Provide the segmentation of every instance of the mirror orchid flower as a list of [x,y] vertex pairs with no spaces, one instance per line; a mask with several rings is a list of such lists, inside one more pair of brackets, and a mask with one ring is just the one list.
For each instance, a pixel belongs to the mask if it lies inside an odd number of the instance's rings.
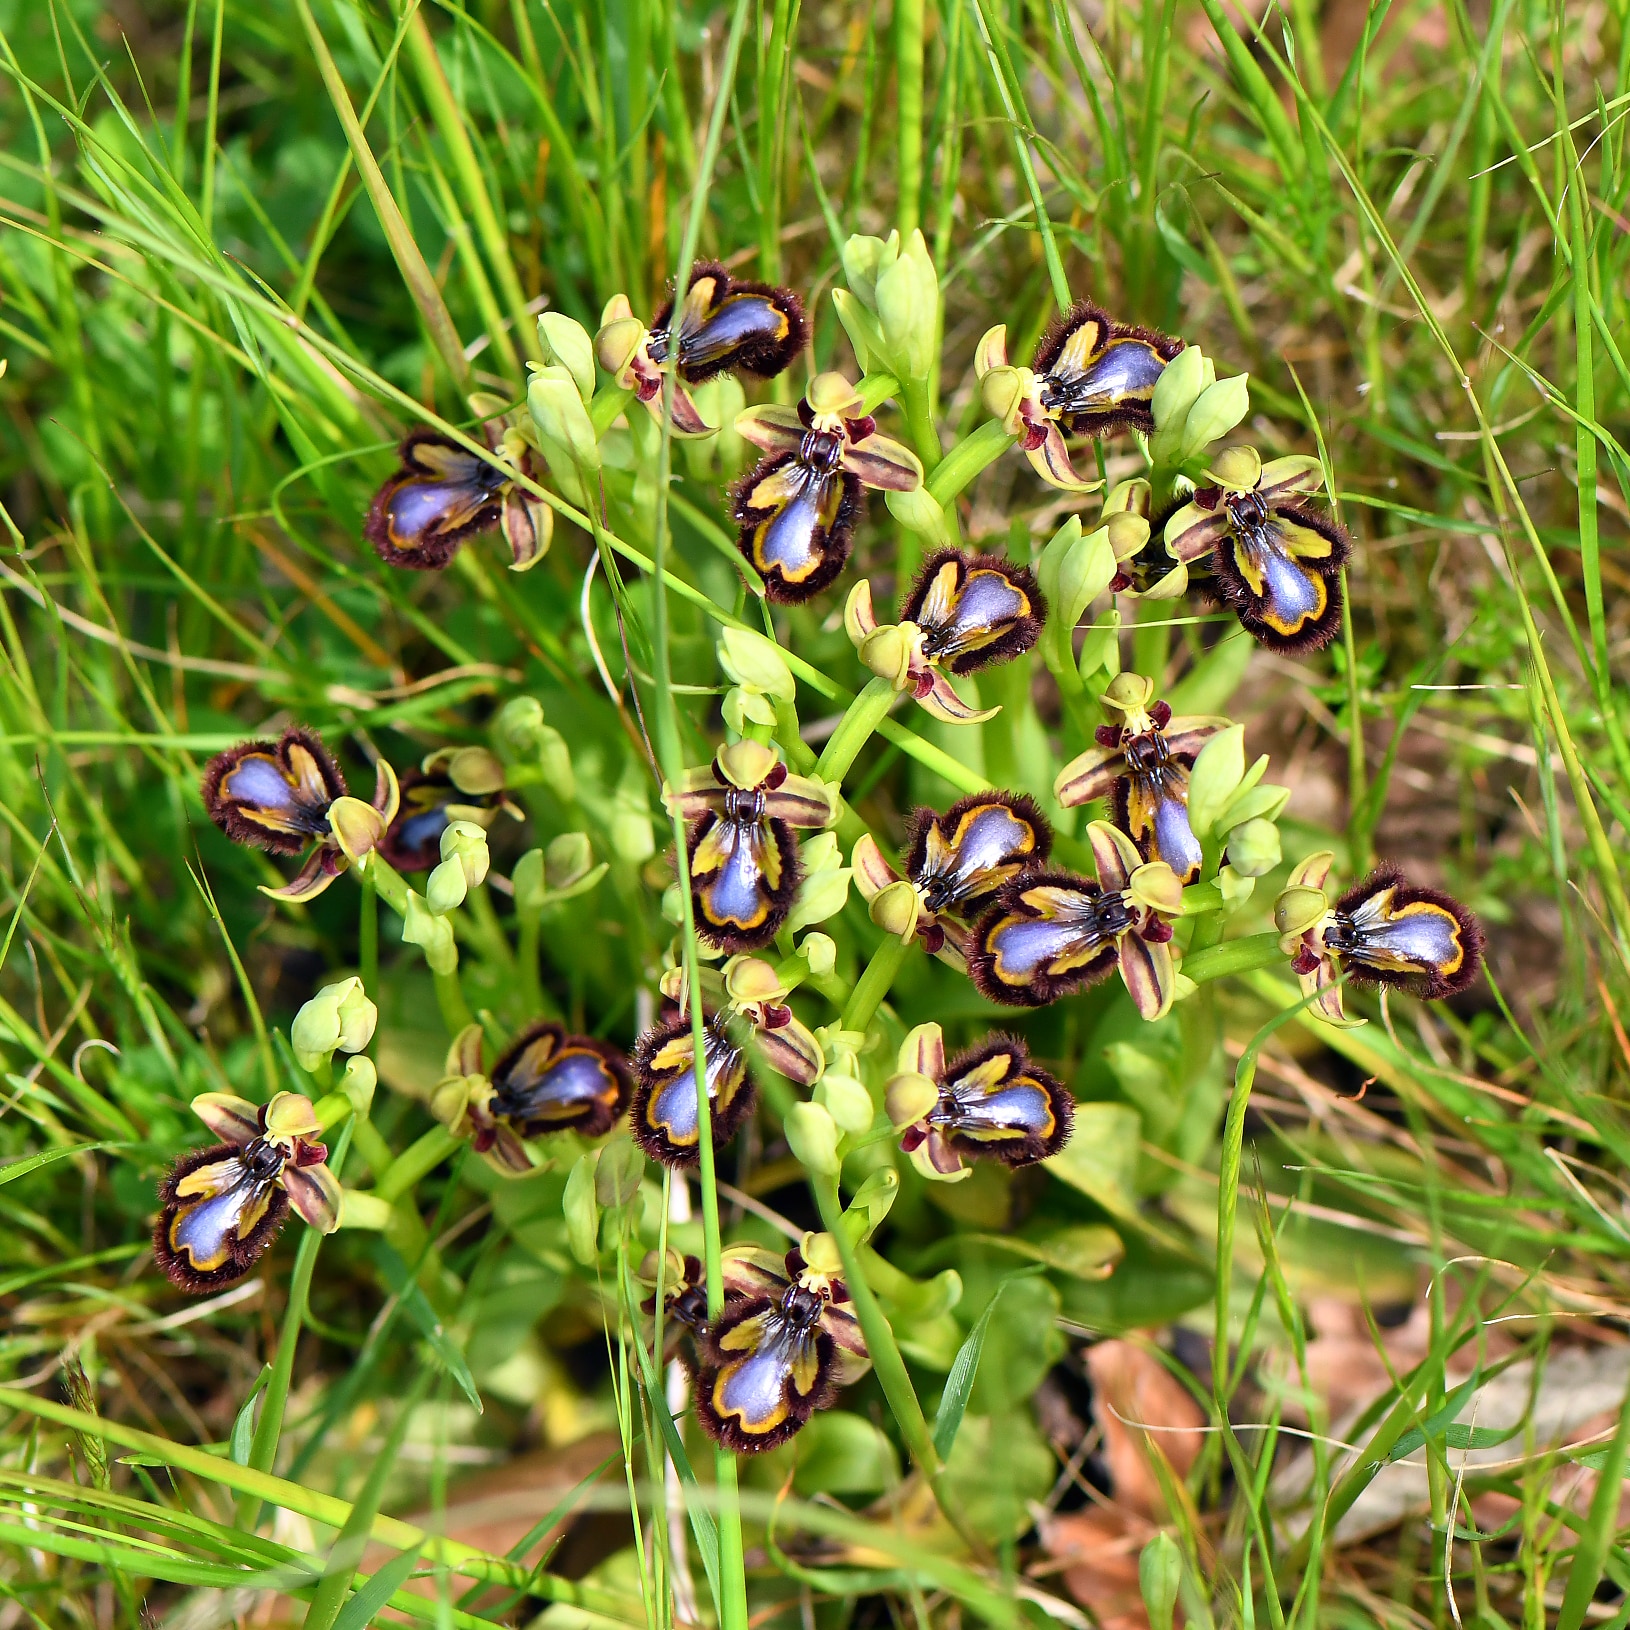
[[919,936],[926,951],[964,970],[971,922],[985,903],[1011,878],[1046,861],[1051,850],[1052,830],[1037,804],[1027,796],[994,790],[961,798],[942,814],[923,807],[913,815],[903,859],[904,877],[891,866],[869,833],[857,840],[852,861],[855,884],[868,902],[901,881],[909,882],[916,901],[903,937]]
[[[718,970],[703,968],[698,972],[704,1018],[704,1065],[712,1143],[717,1151],[725,1147],[753,1110],[757,1089],[750,1073],[750,1052],[787,1079],[809,1087],[822,1076],[825,1060],[820,1043],[785,1003],[790,991],[769,962],[739,954]],[[675,1167],[695,1165],[700,1157],[699,1105],[697,1101],[694,1036],[684,973],[676,967],[664,974],[661,989],[678,1008],[638,1038],[632,1058],[636,1082],[630,1125],[634,1139],[651,1159]]]
[[1034,646],[1046,619],[1046,603],[1030,569],[994,555],[971,555],[953,547],[932,553],[901,605],[898,623],[878,625],[868,579],[855,584],[845,608],[845,628],[867,667],[902,692],[910,691],[925,711],[947,723],[972,724],[994,717],[999,709],[977,710],[965,703],[950,682],[949,674],[964,675],[1023,654]]
[[803,603],[835,580],[848,560],[855,528],[863,514],[865,488],[909,492],[922,486],[922,466],[913,451],[878,432],[854,386],[839,373],[816,375],[797,409],[771,405],[751,407],[736,416],[737,433],[770,455],[740,480],[733,491],[733,513],[739,525],[738,549],[764,580],[766,597],[777,603]]
[[233,1284],[247,1275],[283,1226],[291,1206],[312,1226],[327,1234],[338,1228],[343,1197],[339,1182],[326,1165],[326,1148],[317,1138],[321,1128],[310,1100],[298,1094],[281,1091],[262,1107],[231,1094],[211,1092],[194,1098],[191,1109],[223,1141],[180,1158],[159,1188],[161,1212],[153,1237],[154,1260],[178,1287],[193,1294],[207,1294]]
[[1342,609],[1341,571],[1351,552],[1346,531],[1331,517],[1315,510],[1303,501],[1324,487],[1323,469],[1318,458],[1294,454],[1264,464],[1255,449],[1241,445],[1219,454],[1208,471],[1209,482],[1167,520],[1164,535],[1167,553],[1182,564],[1208,559],[1219,593],[1249,633],[1269,649],[1289,655],[1307,654],[1327,646],[1340,628]]
[[1054,792],[1062,805],[1071,808],[1112,794],[1114,822],[1130,835],[1146,859],[1166,862],[1183,885],[1199,876],[1203,852],[1190,823],[1187,806],[1190,769],[1206,741],[1229,723],[1220,716],[1173,717],[1169,704],[1152,700],[1153,680],[1125,672],[1112,681],[1101,700],[1122,716],[1122,723],[1097,727],[1095,746],[1068,763],[1055,780]]
[[206,767],[201,786],[202,799],[212,820],[235,842],[289,857],[315,845],[297,876],[282,888],[261,887],[270,897],[294,903],[310,901],[325,891],[352,863],[363,868],[399,812],[400,796],[394,769],[381,757],[376,762],[376,786],[371,804],[349,795],[342,773],[317,734],[301,727],[290,727],[275,741],[247,740],[214,757]]
[[701,1359],[695,1390],[697,1419],[715,1441],[737,1453],[755,1453],[773,1448],[793,1437],[819,1409],[830,1406],[838,1390],[863,1377],[871,1363],[859,1325],[850,1308],[837,1242],[828,1234],[808,1234],[782,1258],[761,1248],[733,1246],[725,1250],[723,1265],[727,1297],[723,1311],[699,1336]]
[[836,789],[811,778],[791,775],[768,746],[746,738],[721,748],[711,764],[684,772],[677,787],[664,785],[663,800],[670,813],[691,820],[687,844],[692,899],[698,929],[710,943],[729,952],[769,945],[786,921],[802,878],[793,828],[824,828],[837,822],[839,811]]
[[1005,324],[988,330],[976,349],[975,366],[987,408],[1018,441],[1037,474],[1050,484],[1068,491],[1093,491],[1102,483],[1079,475],[1071,463],[1065,434],[1108,436],[1131,428],[1147,434],[1155,428],[1150,403],[1166,363],[1183,349],[1183,342],[1144,328],[1119,324],[1092,304],[1081,301],[1046,332],[1030,367],[1015,367],[1008,362]]
[[410,432],[398,449],[399,466],[375,494],[364,523],[364,535],[385,564],[416,570],[442,570],[466,539],[499,525],[510,548],[512,569],[524,571],[547,553],[553,533],[553,509],[515,480],[518,473],[536,479],[526,442],[514,430],[489,434],[495,450],[486,457],[441,432],[422,427]]
[[473,1023],[461,1031],[449,1048],[443,1076],[430,1097],[430,1111],[454,1136],[466,1139],[502,1175],[524,1175],[534,1168],[524,1144],[536,1138],[568,1130],[593,1141],[608,1132],[627,1108],[633,1088],[630,1066],[618,1049],[595,1038],[570,1034],[555,1021],[541,1020],[522,1031],[501,1054],[488,1074],[481,1071],[483,1027]]
[[1008,1005],[1040,1006],[1106,978],[1117,966],[1141,1017],[1152,1021],[1168,1012],[1175,993],[1175,967],[1169,944],[1172,934],[1170,919],[1181,913],[1181,884],[1164,861],[1145,862],[1130,838],[1107,822],[1090,822],[1086,833],[1094,855],[1096,881],[1060,871],[1032,871],[1006,885],[974,933],[968,969],[975,984],[990,1000]]
[[723,373],[742,372],[766,379],[782,373],[804,348],[809,328],[799,296],[784,287],[736,279],[719,262],[694,262],[672,339],[674,303],[670,296],[647,327],[634,315],[627,295],[617,294],[605,306],[594,346],[599,362],[623,389],[633,390],[654,416],[661,417],[664,370],[675,374],[671,417],[677,435],[706,435],[714,433],[685,386],[701,384]]
[[1297,866],[1275,905],[1275,924],[1306,996],[1316,996],[1312,1011],[1337,1026],[1364,1023],[1345,1015],[1339,978],[1394,987],[1423,999],[1442,999],[1470,987],[1481,969],[1485,941],[1478,920],[1448,893],[1409,883],[1399,867],[1383,864],[1331,904],[1324,886],[1335,857],[1328,851],[1314,854]]
[[1022,1040],[995,1034],[947,1063],[942,1029],[937,1023],[926,1023],[908,1033],[898,1053],[897,1072],[887,1084],[885,1101],[889,1119],[902,1132],[901,1146],[924,1176],[934,1180],[956,1180],[968,1174],[965,1159],[995,1159],[1014,1167],[1034,1164],[1059,1152],[1070,1139],[1074,1102],[1060,1082],[1032,1062]]

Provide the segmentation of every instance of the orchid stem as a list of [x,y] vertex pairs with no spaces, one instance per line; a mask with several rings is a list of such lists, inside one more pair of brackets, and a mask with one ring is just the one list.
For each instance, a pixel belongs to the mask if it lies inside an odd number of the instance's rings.
[[840,1024],[842,1029],[864,1032],[870,1024],[878,1008],[890,990],[909,948],[897,935],[888,934],[881,941],[855,985],[842,1014]]
[[852,701],[829,740],[814,769],[814,776],[825,781],[841,782],[862,749],[886,717],[898,693],[890,680],[875,676]]
[[1197,984],[1232,975],[1281,965],[1288,959],[1280,947],[1278,934],[1272,932],[1248,936],[1205,948],[1184,959],[1181,968],[1182,975]]

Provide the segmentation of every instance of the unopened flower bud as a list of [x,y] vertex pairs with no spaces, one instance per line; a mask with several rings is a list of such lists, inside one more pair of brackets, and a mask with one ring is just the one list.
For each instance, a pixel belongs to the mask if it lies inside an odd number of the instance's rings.
[[902,245],[896,233],[890,235],[883,259],[887,261],[890,248],[896,253],[892,263],[883,265],[875,283],[875,309],[887,347],[906,378],[926,380],[932,368],[938,331],[940,291],[936,271],[921,230],[914,230]]
[[650,858],[656,849],[645,777],[641,766],[630,760],[615,790],[609,832],[613,853],[626,862],[637,865]]
[[1195,835],[1203,839],[1214,831],[1217,818],[1234,794],[1245,774],[1244,727],[1237,724],[1218,732],[1202,748],[1190,773],[1188,808],[1190,824]]
[[444,772],[457,790],[472,797],[483,797],[501,791],[506,783],[504,767],[497,757],[485,747],[470,745],[434,755],[424,766],[427,771],[437,767]]
[[584,327],[563,313],[547,310],[538,317],[538,336],[548,363],[563,366],[571,376],[585,405],[592,399],[595,386],[595,345]]
[[843,245],[840,252],[846,283],[855,296],[868,308],[875,307],[875,287],[887,247],[884,240],[871,236],[857,234],[851,236]]
[[458,964],[458,952],[451,924],[446,916],[430,910],[425,901],[414,891],[409,891],[402,932],[403,943],[417,945],[423,950],[427,963],[434,973],[446,975],[454,971]]
[[1158,431],[1184,421],[1197,398],[1210,381],[1205,378],[1205,355],[1198,346],[1189,345],[1167,363],[1156,383],[1149,406]]
[[543,870],[545,887],[552,892],[565,890],[582,879],[593,866],[593,853],[589,837],[584,832],[567,832],[552,839],[544,853]]
[[1264,876],[1273,871],[1281,862],[1281,846],[1277,827],[1271,821],[1253,818],[1234,828],[1228,835],[1227,850],[1229,864],[1240,876],[1254,878]]
[[795,694],[795,680],[783,654],[776,644],[764,636],[744,628],[726,628],[720,637],[717,650],[720,667],[735,684],[781,700],[792,700]]
[[798,946],[798,954],[806,961],[811,975],[820,978],[830,975],[835,968],[836,946],[835,941],[825,933],[815,932],[805,936]]
[[[1079,517],[1072,516],[1059,528],[1042,553],[1036,571],[1061,636],[1074,629],[1088,605],[1106,590],[1118,567],[1108,527],[1103,527],[1084,535]],[[1136,524],[1136,518],[1124,517],[1126,524]]]
[[1215,382],[1201,392],[1188,412],[1179,449],[1179,459],[1185,462],[1198,456],[1207,447],[1235,428],[1244,418],[1249,409],[1248,376],[1244,374]]
[[821,1175],[836,1176],[842,1165],[838,1153],[839,1129],[831,1113],[822,1105],[812,1102],[799,1102],[791,1107],[785,1116],[783,1127],[787,1143],[795,1159],[808,1170]]
[[859,1136],[870,1129],[874,1114],[872,1101],[863,1084],[852,1076],[826,1073],[814,1090],[815,1101],[826,1109],[835,1124],[844,1132]]
[[600,468],[601,458],[596,435],[573,374],[563,365],[533,365],[528,390],[528,408],[546,457],[557,474],[576,465],[589,470]]
[[926,486],[920,485],[908,491],[887,490],[884,495],[886,505],[891,515],[905,528],[936,546],[944,546],[950,542],[943,507]]
[[1260,455],[1256,449],[1247,444],[1227,448],[1209,463],[1208,473],[1217,484],[1238,491],[1251,491],[1259,484],[1263,467]]
[[335,1052],[358,1053],[366,1049],[374,1034],[378,1017],[377,1007],[366,995],[360,979],[352,977],[323,987],[299,1010],[291,1027],[290,1041],[297,1060],[304,1069],[311,1070]]

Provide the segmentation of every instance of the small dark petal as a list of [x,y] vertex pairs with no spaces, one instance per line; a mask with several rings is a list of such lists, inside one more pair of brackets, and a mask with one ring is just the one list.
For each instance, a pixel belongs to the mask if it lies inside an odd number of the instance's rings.
[[567,1034],[561,1025],[547,1020],[534,1024],[516,1038],[492,1067],[493,1113],[508,1120],[523,1140],[569,1129],[588,1139],[598,1138],[611,1129],[626,1108],[632,1092],[632,1078],[627,1061],[617,1049],[594,1038]]
[[789,773],[788,765],[783,761],[778,760],[771,768],[761,785],[772,791],[781,787],[785,782]]
[[1170,922],[1156,918],[1139,931],[1140,937],[1149,944],[1168,944],[1174,938],[1174,928]]
[[994,1158],[1014,1167],[1033,1164],[1057,1154],[1068,1142],[1073,1128],[1074,1100],[1061,1083],[1030,1060],[1025,1044],[1019,1037],[997,1034],[960,1055],[948,1064],[942,1085],[948,1092],[992,1060],[1005,1059],[1008,1067],[993,1089],[968,1097],[963,1116],[944,1116],[945,1096],[931,1117],[954,1149],[971,1158]]
[[[1385,863],[1340,897],[1336,905],[1337,928],[1326,930],[1325,943],[1336,951],[1342,966],[1356,980],[1396,986],[1426,1000],[1440,999],[1462,992],[1474,982],[1481,969],[1485,945],[1484,934],[1476,918],[1452,896],[1434,888],[1409,884],[1399,867]],[[1390,889],[1391,894],[1385,916],[1375,925],[1363,925],[1363,908]],[[1340,943],[1345,920],[1360,917],[1357,949],[1349,950]],[[1422,938],[1408,932],[1416,920],[1442,931]],[[1448,953],[1439,961],[1430,960],[1441,951]]]
[[210,760],[201,783],[202,800],[213,821],[234,841],[285,855],[300,855],[314,840],[328,836],[327,811],[334,800],[348,793],[343,775],[316,732],[292,726],[276,741],[244,741]]
[[[910,620],[923,629],[925,655],[939,658],[952,674],[964,675],[1018,656],[1034,647],[1045,621],[1048,607],[1030,568],[996,555],[970,555],[958,548],[936,550],[926,559],[900,609],[900,621]],[[956,585],[951,605],[945,606],[934,580],[948,564],[956,567]]]
[[[926,806],[913,811],[904,858],[904,874],[918,886],[944,897],[927,901],[930,910],[964,914],[963,908],[989,896],[1020,871],[1045,863],[1051,851],[1053,832],[1039,805],[1027,795],[993,790],[960,798],[941,815]],[[931,836],[937,832],[938,840],[931,854]]]
[[[1120,897],[1106,897],[1097,882],[1062,871],[1040,871],[1024,875],[1005,886],[995,904],[975,928],[967,959],[970,978],[987,999],[1009,1006],[1039,1007],[1108,977],[1118,964],[1118,936],[1131,925]],[[1047,918],[1026,895],[1035,890],[1057,891],[1072,902],[1069,918]]]
[[1196,489],[1192,497],[1192,501],[1202,508],[1208,511],[1214,510],[1221,500],[1222,494],[1221,488],[1216,486],[1208,486]]
[[[736,1453],[759,1453],[776,1447],[792,1438],[818,1410],[829,1406],[836,1395],[833,1341],[821,1326],[764,1340],[764,1326],[780,1318],[780,1303],[768,1297],[752,1297],[731,1304],[699,1339],[701,1361],[694,1393],[697,1419],[711,1438]],[[729,1343],[745,1339],[751,1344],[743,1348]],[[809,1391],[800,1389],[800,1377],[809,1383]]]
[[222,1203],[215,1195],[179,1197],[176,1189],[183,1179],[202,1168],[239,1157],[241,1145],[221,1144],[190,1152],[179,1159],[158,1189],[161,1212],[153,1234],[153,1255],[159,1267],[179,1288],[195,1296],[211,1293],[235,1284],[250,1272],[268,1245],[276,1238],[287,1217],[290,1205],[284,1191],[273,1182],[260,1185],[265,1192],[254,1197],[256,1203],[264,1202],[264,1209],[245,1239],[238,1239],[234,1230],[223,1235],[223,1249],[200,1265],[185,1243],[176,1238],[178,1225],[185,1226],[184,1219],[195,1215],[204,1205]]
[[400,468],[383,484],[371,503],[363,533],[384,563],[416,570],[440,570],[447,565],[465,538],[494,527],[501,517],[502,491],[509,478],[503,470],[434,430],[422,427],[409,434],[399,449]]
[[[781,373],[797,358],[807,342],[808,324],[801,300],[793,291],[779,286],[735,279],[721,263],[707,261],[694,263],[686,290],[711,277],[716,283],[709,306],[699,325],[683,327],[678,339],[678,374],[690,384],[699,384],[721,373],[740,370],[765,379]],[[665,356],[664,336],[673,315],[671,295],[651,322],[653,356]]]
[[[660,1163],[678,1167],[694,1166],[699,1160],[698,1117],[694,1086],[694,1049],[690,1017],[676,1013],[643,1033],[636,1043],[631,1061],[636,1083],[631,1110],[631,1134],[648,1157]],[[706,1066],[710,1092],[710,1125],[715,1151],[722,1150],[751,1114],[758,1096],[743,1052],[714,1020],[706,1029]]]
[[[737,548],[763,579],[765,597],[777,604],[802,604],[824,590],[842,573],[852,550],[854,533],[866,510],[865,490],[857,477],[845,470],[818,471],[800,463],[796,451],[769,456],[738,480],[731,490],[732,513],[738,525]],[[798,470],[799,490],[777,506],[755,506],[750,500],[764,481],[784,470]]]
[[1306,943],[1300,945],[1291,961],[1292,971],[1302,977],[1316,972],[1320,965],[1321,959],[1316,951]]
[[1094,728],[1094,739],[1099,746],[1109,750],[1117,749],[1121,742],[1122,730],[1120,726],[1102,725]]
[[930,955],[937,955],[943,948],[946,942],[945,929],[937,923],[919,927],[918,934],[922,941],[925,952]]
[[1172,717],[1172,710],[1169,704],[1163,700],[1157,700],[1150,707],[1148,711],[1156,727],[1163,730],[1169,725]]
[[688,841],[693,903],[698,929],[716,947],[732,954],[769,945],[787,920],[802,877],[795,837],[785,821],[766,816],[755,822],[731,822],[711,810],[692,825]]
[[1108,585],[1110,591],[1117,593],[1124,591],[1132,586],[1132,578],[1123,570],[1118,570]]

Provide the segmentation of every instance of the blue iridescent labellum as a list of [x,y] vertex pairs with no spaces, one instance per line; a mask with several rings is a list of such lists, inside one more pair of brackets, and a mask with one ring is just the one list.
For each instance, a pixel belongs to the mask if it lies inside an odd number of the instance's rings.
[[762,461],[736,484],[732,494],[733,515],[740,529],[737,547],[763,579],[766,597],[776,603],[803,603],[831,584],[842,571],[851,553],[854,530],[865,509],[860,479],[840,467],[841,439],[811,432],[798,452],[784,452]]
[[1024,870],[1045,862],[1051,850],[1052,830],[1037,803],[1026,795],[992,791],[964,797],[941,814],[923,807],[914,814],[904,862],[906,875],[917,888],[926,913],[962,916]]
[[1188,818],[1189,773],[1204,743],[1228,722],[1219,716],[1174,717],[1168,703],[1148,700],[1153,685],[1138,676],[1121,675],[1102,700],[1122,713],[1122,723],[1100,726],[1095,733],[1096,745],[1067,765],[1055,781],[1055,794],[1067,808],[1110,796],[1115,823],[1131,837],[1145,859],[1168,863],[1181,883],[1190,883],[1199,875],[1203,853]]
[[1016,657],[1033,648],[1046,618],[1046,604],[1030,569],[993,555],[974,555],[952,548],[935,552],[925,562],[914,585],[900,609],[900,622],[914,624],[922,633],[923,660],[960,676]]
[[948,1176],[961,1171],[963,1157],[996,1159],[1014,1167],[1034,1164],[1059,1152],[1067,1144],[1073,1125],[1073,1100],[1060,1082],[1031,1061],[1024,1043],[1014,1036],[995,1035],[946,1064],[938,1026],[924,1026],[906,1039],[916,1056],[909,1060],[937,1089],[938,1100],[916,1120],[902,1128],[901,1149],[927,1159],[936,1174]]
[[1173,514],[1164,527],[1167,552],[1180,562],[1208,559],[1220,595],[1250,634],[1269,649],[1293,656],[1326,647],[1340,628],[1342,609],[1341,571],[1351,552],[1346,532],[1332,517],[1317,512],[1304,500],[1323,486],[1323,471],[1318,459],[1294,455],[1263,464],[1253,448],[1236,446],[1219,456],[1210,472],[1212,484],[1197,489],[1191,502]]
[[980,991],[990,999],[1008,1005],[1041,1006],[1108,977],[1116,965],[1119,939],[1134,926],[1133,910],[1120,892],[1106,893],[1096,882],[1064,872],[1037,872],[1006,886],[995,908],[976,929],[968,969]]
[[488,1107],[492,1115],[506,1120],[523,1140],[556,1132],[573,1131],[590,1140],[605,1135],[622,1115],[633,1089],[628,1064],[618,1049],[593,1038],[567,1034],[563,1026],[548,1020],[536,1023],[516,1038],[490,1071],[493,1094]]
[[[719,262],[694,263],[679,318],[675,355],[677,376],[691,384],[699,384],[724,372],[739,371],[766,378],[782,373],[796,358],[806,343],[808,327],[802,304],[795,292],[778,286],[735,279]],[[659,368],[669,359],[669,332],[674,306],[670,297],[653,319],[645,346],[651,362]]]
[[909,492],[921,486],[923,468],[912,450],[878,432],[854,386],[840,374],[817,374],[796,410],[770,404],[746,409],[736,417],[736,431],[769,455],[733,489],[733,512],[740,528],[737,547],[762,578],[767,599],[782,603],[800,603],[813,597],[836,577],[848,559],[855,527],[864,512],[864,488]]
[[1072,433],[1105,436],[1132,429],[1148,434],[1155,428],[1150,403],[1166,363],[1183,348],[1183,342],[1145,328],[1115,323],[1103,310],[1081,301],[1047,331],[1039,345],[1031,368],[1038,377],[1037,399],[1044,414]]
[[311,1103],[300,1095],[283,1092],[259,1108],[228,1093],[206,1093],[195,1099],[192,1108],[225,1142],[181,1157],[159,1188],[161,1211],[153,1236],[154,1260],[174,1283],[192,1294],[203,1294],[229,1286],[245,1276],[280,1231],[292,1205],[313,1226],[330,1233],[338,1226],[342,1195],[338,1183],[326,1166],[326,1148],[314,1138],[320,1128]]
[[[631,1133],[649,1158],[672,1167],[694,1166],[700,1159],[699,1105],[696,1092],[694,1039],[690,1017],[677,1014],[646,1031],[637,1041],[631,1061],[636,1081],[631,1114]],[[712,1140],[715,1150],[723,1149],[748,1117],[756,1101],[756,1088],[749,1072],[745,1048],[730,1036],[723,1015],[716,1014],[706,1022],[704,1055]]]
[[200,790],[210,818],[234,841],[284,855],[296,855],[331,833],[327,814],[335,800],[347,794],[346,782],[333,758],[313,731],[291,726],[275,741],[246,741],[218,755],[207,765]]
[[1463,991],[1476,979],[1482,965],[1483,935],[1478,920],[1452,897],[1436,889],[1409,884],[1400,868],[1385,864],[1340,897],[1323,931],[1323,946],[1356,979],[1398,987],[1424,999],[1440,999]]
[[793,827],[816,828],[832,824],[838,814],[832,791],[819,782],[790,774],[769,747],[746,739],[722,748],[711,765],[684,772],[677,786],[664,787],[664,799],[670,811],[691,821],[687,844],[693,906],[699,931],[720,948],[734,953],[770,944],[786,920],[801,878]]
[[364,524],[364,534],[384,563],[419,570],[444,569],[465,539],[498,525],[511,475],[501,467],[438,432],[423,428],[410,432],[399,448],[400,467],[375,494]]
[[1090,822],[1087,832],[1097,871],[1096,881],[1064,872],[1029,872],[1005,886],[974,933],[968,959],[970,975],[982,993],[995,1002],[1036,1007],[1103,979],[1117,966],[1140,1014],[1151,1021],[1169,1010],[1175,991],[1175,970],[1169,944],[1173,934],[1169,918],[1181,910],[1181,888],[1170,867],[1162,861],[1144,862],[1131,838],[1108,822]]
[[732,1276],[741,1290],[699,1337],[701,1363],[696,1384],[696,1415],[703,1428],[716,1442],[738,1453],[757,1453],[786,1442],[870,1365],[857,1321],[848,1308],[848,1291],[828,1261],[813,1266],[796,1247],[779,1270],[768,1260],[734,1264]]

